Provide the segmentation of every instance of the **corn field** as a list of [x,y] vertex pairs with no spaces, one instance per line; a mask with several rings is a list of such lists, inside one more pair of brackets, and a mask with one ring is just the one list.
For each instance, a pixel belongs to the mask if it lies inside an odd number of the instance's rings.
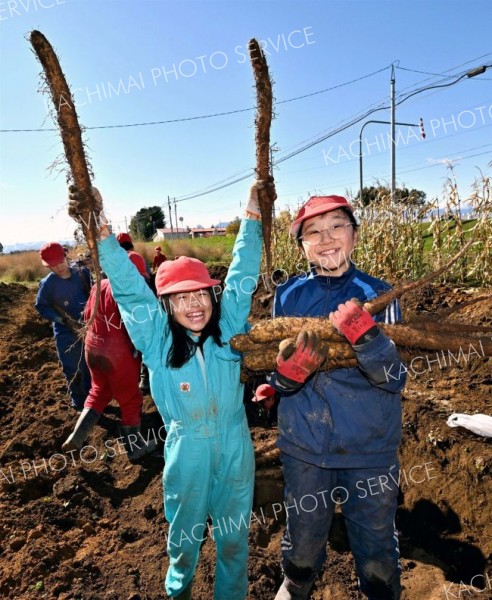
[[[349,199],[357,209],[358,239],[352,258],[358,268],[374,276],[395,284],[404,280],[415,280],[438,269],[462,248],[469,239],[473,239],[474,243],[468,252],[447,272],[440,278],[441,282],[457,282],[489,287],[492,283],[492,207],[491,178],[482,174],[476,178],[470,196],[461,198],[452,168],[450,173],[445,183],[441,200],[436,199],[421,206],[410,206],[404,203],[393,203],[388,195],[381,195],[366,207],[357,206],[356,202]],[[272,264],[274,269],[281,269],[283,273],[295,274],[307,271],[308,265],[303,258],[296,242],[289,237],[289,225],[295,216],[288,211],[281,211],[275,222],[272,249]],[[464,201],[473,210],[466,219],[463,215]]]

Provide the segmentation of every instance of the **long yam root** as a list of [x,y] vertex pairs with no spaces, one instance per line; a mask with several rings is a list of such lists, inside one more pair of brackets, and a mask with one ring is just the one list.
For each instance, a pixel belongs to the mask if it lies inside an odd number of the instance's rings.
[[51,45],[41,32],[35,30],[30,33],[30,41],[37,56],[43,68],[45,77],[54,106],[66,157],[70,170],[70,177],[80,193],[81,201],[76,214],[69,214],[80,223],[92,258],[96,277],[97,289],[95,308],[88,324],[88,327],[96,317],[99,303],[101,275],[97,244],[97,221],[99,214],[99,207],[92,193],[91,174],[86,157],[80,128],[73,98],[57,57]]
[[[272,84],[265,56],[257,40],[253,38],[249,42],[248,47],[256,85],[257,109],[255,124],[256,158],[256,172],[258,179],[273,181],[270,156],[270,130],[272,118],[273,104]],[[271,195],[271,188],[259,190],[259,202],[262,221],[263,236],[266,262],[267,282],[271,281],[271,240],[273,204],[275,199]]]

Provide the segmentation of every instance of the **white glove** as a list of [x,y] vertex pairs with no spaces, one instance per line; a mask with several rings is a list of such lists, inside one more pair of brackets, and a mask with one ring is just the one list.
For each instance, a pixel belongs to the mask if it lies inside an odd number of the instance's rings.
[[275,186],[273,182],[273,178],[269,178],[268,180],[257,180],[252,184],[250,188],[249,193],[248,203],[246,207],[246,212],[258,218],[262,217],[259,204],[258,191],[264,189],[268,190],[269,195],[273,198],[273,200],[277,197],[275,189]]
[[246,212],[259,218],[261,216],[258,197],[258,190],[261,189],[259,180],[256,180],[251,186],[249,191],[249,195],[248,202],[246,208]]
[[470,430],[474,433],[486,437],[492,437],[492,417],[484,414],[467,415],[467,414],[454,413],[447,419],[447,425],[451,427],[456,427],[460,426]]

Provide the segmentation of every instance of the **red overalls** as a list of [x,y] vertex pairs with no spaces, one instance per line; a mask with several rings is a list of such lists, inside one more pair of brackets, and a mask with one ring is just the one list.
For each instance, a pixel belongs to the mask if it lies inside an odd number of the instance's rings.
[[[113,398],[118,402],[121,410],[121,425],[128,426],[139,425],[141,421],[141,412],[143,397],[138,385],[140,376],[141,359],[136,353],[121,319],[120,313],[111,291],[109,280],[102,280],[101,285],[101,293],[97,316],[88,331],[85,342],[85,353],[92,380],[92,386],[84,404],[84,408],[91,408],[102,414],[106,407]],[[93,285],[84,313],[86,322],[90,319],[95,307],[96,285]]]

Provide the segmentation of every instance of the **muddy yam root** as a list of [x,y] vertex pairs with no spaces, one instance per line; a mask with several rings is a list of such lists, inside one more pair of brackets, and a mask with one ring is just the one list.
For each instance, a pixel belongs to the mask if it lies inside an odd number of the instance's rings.
[[95,309],[88,325],[91,324],[97,313],[99,303],[101,275],[97,244],[97,222],[100,209],[92,193],[91,174],[82,139],[82,134],[77,115],[74,100],[56,54],[48,40],[41,32],[35,30],[30,33],[30,42],[43,68],[45,81],[49,90],[54,107],[66,158],[70,171],[68,180],[73,182],[80,194],[80,200],[77,210],[69,212],[70,216],[80,223],[92,258],[96,276],[97,289]]

